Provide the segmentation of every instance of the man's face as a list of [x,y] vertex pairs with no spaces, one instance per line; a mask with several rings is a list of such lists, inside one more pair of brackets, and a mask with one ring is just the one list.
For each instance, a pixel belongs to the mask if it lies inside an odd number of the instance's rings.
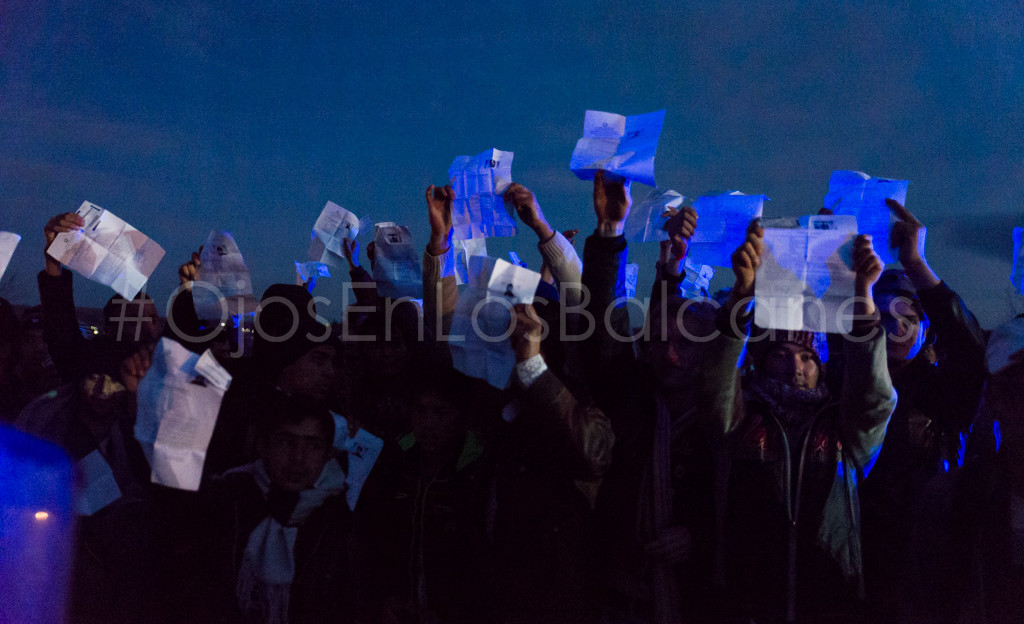
[[883,295],[875,302],[880,312],[882,325],[886,332],[887,336],[886,346],[888,359],[901,361],[913,359],[921,350],[927,336],[928,329],[920,315],[906,297],[893,295]]
[[816,388],[820,374],[820,370],[813,351],[793,343],[784,342],[773,345],[763,359],[764,372],[768,378],[782,382],[792,386],[807,389],[812,389]]
[[331,444],[326,437],[326,433],[314,418],[308,418],[298,423],[287,423],[278,428],[268,440],[261,444],[260,454],[272,483],[285,491],[296,492],[312,488],[322,471],[330,456]]
[[283,369],[278,378],[278,385],[284,392],[325,401],[331,398],[335,382],[335,368],[334,364],[335,348],[327,344],[322,344],[312,349],[297,360]]

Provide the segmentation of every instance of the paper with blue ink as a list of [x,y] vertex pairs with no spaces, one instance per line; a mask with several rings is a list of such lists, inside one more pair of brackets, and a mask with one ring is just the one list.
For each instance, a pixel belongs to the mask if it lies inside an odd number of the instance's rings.
[[891,264],[897,260],[889,246],[890,235],[892,226],[897,220],[894,213],[886,204],[886,199],[894,199],[904,206],[909,182],[905,180],[897,180],[872,177],[864,172],[844,170],[837,170],[832,173],[829,184],[829,190],[824,200],[824,207],[831,210],[837,215],[851,215],[857,218],[859,233],[872,235],[875,251],[884,263]]
[[855,274],[851,267],[853,242],[858,233],[856,219],[849,215],[810,216],[807,228],[764,228],[764,254],[756,271],[755,288],[755,324],[763,328],[835,333],[849,333],[852,328],[852,298],[854,294]]
[[689,245],[689,254],[696,261],[713,266],[730,267],[732,252],[742,244],[746,237],[746,231],[751,221],[762,216],[764,202],[769,199],[764,195],[746,195],[736,190],[725,193],[701,196],[694,202],[693,207],[698,215],[698,224]]
[[452,205],[453,239],[468,239],[486,237],[504,237],[513,236],[518,232],[513,207],[505,205],[502,195],[512,181],[511,170],[514,152],[491,149],[475,156],[457,156],[447,172],[455,195]]
[[570,161],[570,168],[581,180],[592,180],[597,171],[602,170],[608,173],[608,177],[640,182],[655,187],[654,161],[665,114],[664,110],[639,115],[627,116],[604,112],[587,110],[585,114],[583,137],[578,140]]
[[624,235],[627,242],[641,243],[655,241],[668,241],[668,233],[663,229],[668,220],[668,216],[661,216],[670,208],[679,208],[686,198],[674,190],[667,190],[653,189],[638,205],[634,205],[626,219],[624,226]]
[[681,291],[681,295],[685,297],[707,297],[709,293],[710,283],[714,275],[715,271],[713,267],[709,265],[703,265],[687,257],[684,264],[686,274],[680,285]]

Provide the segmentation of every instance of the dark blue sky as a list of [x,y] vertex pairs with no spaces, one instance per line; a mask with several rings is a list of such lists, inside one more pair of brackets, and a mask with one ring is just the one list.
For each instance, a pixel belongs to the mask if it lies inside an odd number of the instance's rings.
[[[427,243],[422,191],[429,183],[444,183],[452,158],[494,147],[515,152],[513,178],[534,189],[554,228],[591,230],[590,187],[567,170],[586,108],[629,114],[668,109],[655,167],[659,184],[692,197],[713,190],[738,189],[771,197],[766,216],[809,213],[820,207],[832,169],[858,169],[879,176],[909,179],[908,207],[929,226],[928,259],[991,327],[1010,314],[1010,227],[1024,223],[1024,2],[844,2],[828,7],[786,1],[683,3],[679,2],[323,3],[160,2],[147,0],[100,2],[34,0],[0,4],[0,227],[25,237],[0,287],[0,295],[21,303],[38,301],[34,275],[42,266],[41,228],[50,215],[75,209],[85,198],[111,210],[162,243],[168,253],[149,284],[158,301],[176,285],[176,268],[213,228],[232,230],[253,273],[257,292],[276,281],[294,281],[293,260],[304,258],[310,227],[329,198],[364,217],[408,223],[419,243]],[[490,239],[492,256],[515,247],[533,268],[540,266],[532,231],[511,239]],[[79,278],[76,291],[80,305],[101,305],[112,291]],[[656,244],[631,250],[641,267],[641,290],[650,282]],[[321,282],[318,294],[340,299],[341,278]]]

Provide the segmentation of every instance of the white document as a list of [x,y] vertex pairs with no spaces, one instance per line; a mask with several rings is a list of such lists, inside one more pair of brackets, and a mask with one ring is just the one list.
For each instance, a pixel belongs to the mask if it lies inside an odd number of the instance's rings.
[[727,267],[731,266],[731,254],[745,241],[747,228],[752,220],[762,216],[764,202],[769,199],[763,195],[746,195],[736,190],[725,193],[700,197],[692,204],[698,215],[698,222],[694,235],[691,239],[688,253],[697,261],[707,265]]
[[709,294],[711,278],[713,278],[715,271],[713,267],[709,265],[703,265],[687,257],[684,262],[686,274],[680,285],[681,291],[681,295],[685,297],[707,297]]
[[209,350],[200,355],[191,352],[177,342],[163,337],[154,352],[151,367],[139,385],[135,436],[141,444],[152,468],[151,482],[175,488],[194,491],[199,489],[206,453],[224,394],[231,382],[231,375],[218,363]]
[[453,238],[457,240],[487,237],[501,237],[514,236],[517,232],[514,210],[511,206],[506,207],[502,195],[512,181],[511,170],[514,152],[492,149],[475,156],[457,156],[449,169],[448,173],[455,195],[452,207],[453,229]]
[[616,177],[639,182],[655,187],[654,160],[665,114],[664,110],[632,116],[624,116],[611,113],[587,110],[585,114],[583,137],[578,140],[570,162],[570,168],[581,180],[592,180],[597,170],[603,170]]
[[210,232],[200,255],[200,267],[197,281],[205,283],[199,286],[193,285],[192,293],[195,310],[199,319],[210,321],[221,319],[226,320],[228,314],[237,314],[255,310],[257,303],[253,295],[250,273],[235,240],[230,232],[214,230]]
[[414,298],[422,298],[422,273],[417,250],[412,241],[412,235],[406,226],[396,225],[391,222],[376,224],[375,245],[375,260],[372,274],[378,292],[381,296],[395,298],[407,297]]
[[344,259],[343,240],[355,240],[361,228],[360,221],[355,214],[329,200],[325,205],[315,224],[311,233],[311,242],[307,254],[308,261],[339,267]]
[[874,249],[884,263],[889,264],[896,261],[889,246],[890,235],[892,226],[897,220],[893,212],[885,203],[886,199],[894,199],[904,206],[909,182],[905,180],[896,180],[872,177],[860,171],[837,170],[832,173],[829,184],[829,191],[824,200],[824,206],[838,215],[851,215],[856,218],[859,232],[873,236]]
[[469,376],[485,380],[497,389],[508,388],[515,365],[515,356],[509,341],[513,307],[517,303],[531,303],[541,275],[502,260],[483,257],[472,257],[470,261],[470,286],[460,295],[454,315],[451,331],[452,340],[449,344],[455,369]]
[[469,259],[474,256],[487,256],[486,242],[486,238],[481,237],[463,240],[455,239],[452,242],[455,259],[454,271],[457,285],[465,284],[469,282]]
[[639,205],[633,206],[624,225],[625,241],[639,243],[654,241],[666,241],[669,237],[664,228],[669,218],[661,215],[669,208],[679,208],[685,200],[684,196],[673,190],[662,191],[654,188]]
[[59,234],[46,251],[50,256],[87,278],[111,287],[126,299],[134,299],[165,254],[164,249],[141,232],[109,211],[85,200],[76,212],[85,222],[83,229]]
[[94,450],[77,462],[75,469],[79,479],[80,487],[76,489],[75,498],[76,514],[84,516],[90,516],[122,497],[122,493],[116,481],[111,468],[99,450]]
[[21,239],[20,235],[9,232],[0,232],[0,278],[2,278],[7,268],[17,246]]
[[1013,268],[1011,274],[1011,281],[1014,286],[1015,291],[1024,295],[1024,240],[1024,227],[1017,227],[1013,229],[1014,255]]
[[852,328],[853,302],[855,274],[851,268],[853,243],[857,233],[856,219],[850,215],[810,216],[808,227],[786,229],[764,228],[765,251],[755,279],[755,323],[761,328],[836,333],[849,333]]
[[639,275],[639,264],[630,263],[625,266],[625,295],[627,298],[632,299],[636,297],[638,279]]
[[348,470],[346,476],[346,501],[351,511],[355,510],[361,490],[367,479],[383,447],[384,443],[382,439],[362,429],[358,430],[354,436],[350,437],[347,420],[342,416],[332,412],[335,423],[335,434],[334,447],[348,455]]

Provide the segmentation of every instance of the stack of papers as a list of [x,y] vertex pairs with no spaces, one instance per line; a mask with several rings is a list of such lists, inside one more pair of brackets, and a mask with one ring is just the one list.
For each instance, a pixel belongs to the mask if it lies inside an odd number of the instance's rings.
[[531,304],[541,275],[503,260],[477,256],[470,258],[470,286],[460,295],[453,319],[449,344],[455,368],[466,375],[485,380],[497,389],[508,388],[515,365],[515,357],[509,342],[509,330],[515,303]]
[[76,212],[85,222],[83,229],[71,232],[59,233],[46,252],[53,258],[89,279],[111,287],[126,299],[134,299],[165,254],[164,249],[135,228],[105,209],[85,201]]
[[570,168],[581,180],[592,180],[599,169],[608,172],[611,178],[619,178],[656,186],[654,172],[654,160],[665,114],[665,110],[628,117],[611,113],[587,110],[585,114],[583,137],[578,140],[570,162]]
[[162,337],[153,355],[151,367],[139,385],[137,396],[138,408],[134,435],[142,446],[152,469],[151,479],[153,483],[196,492],[200,485],[206,453],[216,422],[223,396],[233,378],[215,359],[209,349],[201,355],[193,353],[174,340]]
[[701,196],[692,204],[698,215],[697,227],[691,240],[688,253],[695,261],[714,266],[731,267],[731,254],[745,241],[747,228],[752,220],[762,216],[764,202],[769,199],[763,195],[745,195],[737,190],[715,195]]
[[893,199],[904,205],[909,181],[874,178],[860,171],[838,170],[832,173],[829,184],[829,191],[824,200],[824,206],[838,215],[850,215],[856,217],[859,233],[872,235],[875,251],[884,263],[889,264],[896,261],[889,246],[889,242],[892,225],[897,220],[891,209],[885,204],[885,199]]
[[756,272],[755,289],[755,323],[761,328],[837,333],[849,333],[852,329],[855,276],[852,266],[853,242],[857,235],[856,219],[850,215],[810,216],[807,228],[764,228],[764,254]]
[[662,216],[668,208],[679,208],[685,199],[682,195],[673,190],[662,191],[654,188],[639,205],[633,205],[624,225],[624,233],[626,241],[638,243],[669,240],[668,233],[663,229],[669,218]]
[[460,240],[488,237],[501,237],[514,236],[517,232],[514,210],[504,205],[503,194],[512,181],[511,170],[514,153],[492,149],[475,156],[457,156],[448,171],[455,197],[452,205],[453,239]]

